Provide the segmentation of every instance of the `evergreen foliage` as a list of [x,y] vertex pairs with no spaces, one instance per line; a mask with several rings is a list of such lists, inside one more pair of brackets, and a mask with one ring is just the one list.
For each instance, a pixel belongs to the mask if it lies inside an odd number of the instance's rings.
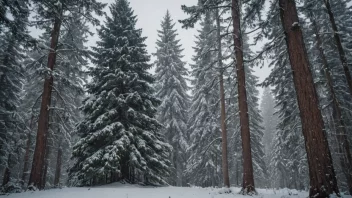
[[190,156],[186,170],[186,174],[192,184],[202,186],[219,186],[221,183],[221,177],[219,173],[221,165],[221,148],[220,144],[221,140],[220,122],[219,118],[220,112],[219,104],[218,73],[215,67],[216,59],[216,38],[214,20],[209,11],[201,23],[201,28],[198,32],[197,41],[195,42],[196,46],[194,48],[196,54],[193,56],[192,75],[192,97],[190,111],[189,127],[190,135],[190,145],[188,149]]
[[69,173],[72,185],[95,185],[106,181],[107,176],[111,182],[121,179],[131,182],[143,182],[147,184],[164,184],[169,172],[170,163],[168,159],[171,149],[160,133],[161,125],[155,118],[157,107],[161,102],[154,97],[154,90],[151,86],[154,82],[153,77],[147,71],[151,67],[144,42],[146,38],[141,36],[141,30],[136,28],[136,18],[127,0],[118,0],[110,6],[111,17],[106,17],[106,24],[97,32],[101,40],[97,42],[98,46],[94,48],[94,60],[95,68],[90,68],[90,73],[92,80],[87,86],[89,97],[84,102],[82,109],[85,115],[83,120],[78,126],[76,131],[80,138],[74,147],[73,156],[75,163]]
[[[273,90],[272,90],[276,100],[277,111],[276,113],[279,119],[274,137],[271,154],[270,171],[270,177],[274,179],[271,183],[272,187],[285,187],[302,189],[308,186],[309,181],[307,176],[308,172],[308,166],[305,151],[304,140],[302,134],[302,129],[296,95],[294,87],[292,74],[285,41],[280,33],[283,31],[281,25],[277,23],[279,15],[271,20],[266,27],[267,33],[266,37],[272,41],[271,46],[268,45],[263,48],[270,49],[271,50],[266,51],[266,56],[272,60],[269,65],[272,69],[271,73],[268,78],[264,81],[263,85],[268,86],[273,86]],[[275,4],[271,6],[276,6]]]
[[[11,174],[10,169],[15,166],[19,165],[19,159],[21,154],[20,149],[23,144],[23,136],[22,131],[26,130],[24,124],[24,117],[21,115],[19,107],[22,100],[21,95],[21,91],[25,73],[23,62],[25,57],[24,48],[26,45],[29,38],[27,28],[29,12],[28,3],[27,1],[10,1],[2,2],[1,0],[0,5],[0,86],[0,171],[5,170],[3,182],[5,186],[11,179]],[[7,17],[11,14],[12,15],[11,19]]]
[[[87,40],[87,34],[88,28],[80,16],[75,16],[69,20],[67,25],[62,29],[62,33],[59,39],[59,46],[57,50],[58,57],[56,61],[56,66],[53,71],[54,81],[51,102],[51,119],[49,128],[50,132],[48,146],[49,153],[47,158],[48,162],[48,185],[52,185],[55,169],[56,149],[60,147],[64,147],[64,157],[67,159],[71,154],[72,131],[74,130],[76,124],[81,118],[81,113],[79,109],[81,105],[84,94],[84,85],[86,82],[86,72],[84,71],[88,64],[89,52],[84,45]],[[34,126],[29,126],[32,124],[30,120],[34,119],[38,119],[38,114],[40,106],[38,99],[43,89],[42,85],[46,74],[47,48],[50,32],[44,32],[37,42],[42,47],[28,54],[30,58],[26,62],[27,79],[24,88],[23,97],[28,99],[22,103],[22,108],[29,110],[25,114],[28,121],[28,129],[33,130]],[[69,166],[66,162],[62,165]]]
[[157,90],[156,95],[162,102],[158,109],[158,120],[163,126],[162,132],[165,136],[167,142],[173,146],[171,158],[172,167],[173,171],[169,179],[169,183],[177,186],[186,185],[187,182],[183,179],[183,172],[187,158],[186,151],[188,144],[187,124],[188,120],[188,111],[190,99],[187,93],[188,88],[187,81],[188,72],[185,67],[186,63],[182,61],[182,49],[177,38],[177,33],[175,29],[175,25],[172,20],[168,10],[161,24],[161,30],[158,30],[159,39],[156,43],[157,47],[157,51],[154,55],[156,58],[155,64],[156,68],[155,78],[158,79]]

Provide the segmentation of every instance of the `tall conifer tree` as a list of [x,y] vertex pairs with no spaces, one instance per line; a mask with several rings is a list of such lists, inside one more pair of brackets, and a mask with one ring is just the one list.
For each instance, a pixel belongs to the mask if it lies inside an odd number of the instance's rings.
[[138,181],[148,184],[161,184],[166,183],[164,179],[169,173],[170,164],[169,160],[170,148],[169,144],[165,143],[160,132],[161,125],[156,119],[156,111],[160,101],[154,97],[155,92],[151,86],[154,82],[153,77],[146,71],[152,67],[148,62],[150,58],[146,51],[145,38],[141,36],[142,30],[136,28],[137,19],[127,0],[117,0],[110,6],[111,16],[106,18],[106,24],[102,26],[98,33],[101,40],[97,42],[98,46],[94,48],[94,63],[97,67],[89,69],[93,80],[87,86],[90,95],[84,102],[83,110],[85,117],[76,130],[81,138],[74,147],[73,156],[75,163],[69,172],[71,184],[80,185],[96,185],[100,183],[112,182],[122,180],[133,183]]
[[218,171],[221,166],[220,133],[220,124],[219,119],[220,111],[218,102],[219,98],[218,81],[218,72],[215,68],[216,59],[216,38],[214,20],[210,12],[205,15],[203,21],[199,24],[201,25],[194,49],[196,53],[193,58],[194,64],[191,65],[192,69],[191,73],[194,80],[191,81],[192,89],[192,96],[191,105],[189,113],[190,117],[189,121],[190,141],[190,145],[187,152],[190,153],[190,157],[188,161],[186,172],[192,184],[202,186],[220,186],[222,179]]
[[74,14],[83,15],[86,20],[94,25],[99,24],[99,21],[93,15],[94,12],[99,15],[103,14],[102,9],[105,5],[94,0],[32,0],[33,8],[38,13],[35,17],[39,23],[36,24],[38,28],[47,29],[50,33],[50,45],[46,46],[48,55],[46,71],[45,74],[47,75],[44,81],[43,91],[41,97],[40,111],[39,116],[35,150],[34,153],[32,167],[29,182],[29,186],[34,188],[44,189],[45,185],[45,160],[47,144],[47,140],[49,135],[49,129],[50,111],[54,77],[53,72],[55,68],[57,55],[57,51],[60,35],[65,26],[71,18],[70,15]]
[[185,152],[188,146],[188,139],[189,135],[187,133],[188,111],[190,100],[190,98],[187,93],[188,88],[186,80],[187,80],[188,72],[185,67],[186,63],[182,61],[182,49],[177,38],[177,33],[174,26],[175,26],[168,11],[167,12],[161,24],[161,30],[158,31],[159,38],[157,42],[157,52],[154,54],[157,58],[155,62],[156,68],[156,77],[158,80],[157,91],[156,96],[163,101],[162,102],[158,109],[158,119],[164,126],[162,131],[168,142],[173,146],[173,150],[171,158],[173,169],[170,179],[170,183],[179,186],[187,184],[183,179],[183,172],[185,168],[185,163],[187,159],[186,152]]
[[19,153],[14,151],[19,148],[22,136],[23,137],[21,132],[25,130],[24,125],[24,120],[20,112],[19,108],[21,101],[21,91],[25,73],[24,72],[23,62],[25,57],[24,50],[29,39],[27,28],[28,18],[29,14],[28,1],[9,1],[0,1],[0,83],[0,171],[4,170],[3,180],[2,184],[4,186],[10,181],[12,168],[18,163]]

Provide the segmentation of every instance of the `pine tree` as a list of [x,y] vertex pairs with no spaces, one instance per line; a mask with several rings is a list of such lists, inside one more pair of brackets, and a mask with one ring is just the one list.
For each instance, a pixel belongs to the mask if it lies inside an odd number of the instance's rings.
[[265,87],[262,98],[260,107],[263,119],[264,134],[263,139],[263,144],[265,145],[265,149],[266,163],[267,164],[271,161],[269,155],[270,157],[270,152],[272,149],[272,141],[275,135],[276,128],[277,122],[277,118],[275,112],[275,107],[276,107],[274,98],[269,87]]
[[[339,31],[332,8],[331,3],[330,5],[330,0],[325,0],[324,3],[326,8],[327,14],[328,12],[330,22],[331,24],[331,28],[333,32],[335,42],[337,49],[339,53],[339,57],[344,70],[345,78],[346,78],[350,94],[351,94],[352,97],[352,80],[349,63],[346,52],[344,48],[342,39],[340,35],[339,36]],[[347,10],[346,5],[346,1],[344,1],[343,3],[342,1],[342,6],[345,6],[345,10]],[[352,186],[351,184],[351,188],[352,190]],[[341,4],[340,1],[339,4]],[[346,21],[349,22],[349,20]]]
[[168,176],[170,163],[168,159],[171,147],[165,142],[160,132],[161,124],[155,119],[157,107],[161,102],[153,96],[154,91],[151,86],[154,82],[153,78],[147,71],[151,67],[144,42],[146,38],[141,36],[141,29],[136,29],[136,17],[126,0],[118,0],[110,5],[111,17],[106,17],[106,23],[98,32],[100,39],[94,49],[94,63],[97,67],[89,69],[93,80],[87,85],[89,96],[84,102],[83,111],[85,115],[84,119],[78,126],[76,131],[80,138],[74,147],[73,156],[75,162],[69,173],[71,184],[78,185],[95,185],[100,183],[111,182],[123,179],[131,183],[139,181],[148,184],[166,184],[164,176]]
[[292,69],[294,70],[293,77],[297,95],[298,107],[299,107],[301,116],[303,133],[305,141],[310,174],[310,196],[326,197],[333,193],[339,194],[338,188],[329,148],[326,136],[324,132],[324,124],[320,109],[319,108],[318,99],[314,85],[312,75],[309,66],[308,54],[305,50],[305,46],[301,29],[298,22],[298,15],[295,2],[291,1],[280,0],[279,2],[280,12],[281,21],[285,34],[288,52]]
[[191,65],[192,71],[191,73],[194,80],[191,81],[192,89],[192,97],[190,111],[189,127],[190,135],[190,145],[188,149],[190,156],[186,170],[186,174],[189,179],[191,184],[202,186],[220,186],[221,180],[218,171],[221,165],[220,136],[220,127],[219,116],[220,114],[218,102],[219,98],[219,92],[217,88],[218,77],[216,74],[219,72],[215,69],[216,57],[216,45],[217,41],[214,29],[215,29],[214,20],[209,11],[203,20],[200,24],[201,28],[197,37],[196,44],[194,48],[196,54],[192,57],[195,64]]
[[39,21],[36,25],[40,28],[47,28],[50,33],[51,31],[50,46],[46,48],[49,49],[46,74],[47,75],[44,81],[44,86],[41,98],[41,104],[39,116],[35,150],[33,158],[32,168],[29,181],[29,186],[41,189],[45,188],[45,155],[46,157],[45,151],[47,147],[47,139],[49,135],[49,126],[50,114],[51,100],[54,80],[53,73],[56,62],[59,39],[62,28],[67,22],[72,14],[76,13],[79,15],[83,15],[87,21],[93,23],[91,24],[96,25],[100,22],[92,16],[93,12],[99,15],[103,14],[102,9],[105,5],[94,0],[85,1],[81,0],[33,0],[33,6],[37,13],[36,19]]
[[241,17],[240,13],[241,7],[240,1],[236,0],[232,0],[231,2],[227,0],[219,1],[202,1],[198,1],[198,6],[194,6],[188,7],[183,5],[182,8],[184,12],[191,15],[188,19],[182,20],[179,22],[183,23],[183,27],[193,27],[195,23],[199,20],[202,14],[206,13],[206,11],[216,9],[223,7],[227,8],[232,6],[231,13],[232,18],[233,38],[235,55],[236,61],[235,66],[237,75],[238,99],[239,107],[242,144],[243,170],[243,184],[241,194],[250,194],[255,193],[254,181],[253,168],[251,143],[250,132],[250,126],[248,112],[248,108],[246,88],[245,71],[243,49],[242,42],[243,42],[242,38]]
[[[292,72],[289,61],[285,40],[283,40],[281,34],[282,28],[278,22],[280,20],[279,15],[275,15],[265,27],[267,34],[267,38],[271,40],[271,45],[267,45],[264,49],[271,49],[266,52],[266,57],[271,59],[269,65],[272,69],[271,73],[267,79],[261,85],[273,87],[272,92],[275,97],[276,114],[278,118],[278,122],[275,126],[274,137],[272,144],[272,149],[269,156],[271,160],[268,166],[270,167],[269,171],[272,187],[303,189],[308,186],[308,167],[304,145],[304,140],[302,134],[302,129],[295,89],[289,88],[294,86]],[[270,8],[274,13],[276,5],[274,4]]]
[[269,87],[266,87],[264,90],[260,105],[261,115],[263,118],[263,124],[264,130],[263,141],[262,141],[265,148],[265,156],[266,172],[269,179],[269,185],[266,185],[266,187],[273,187],[275,182],[275,178],[278,178],[276,177],[272,177],[271,173],[273,169],[270,165],[271,161],[272,163],[273,156],[271,152],[273,150],[273,146],[274,140],[276,133],[276,129],[278,122],[278,118],[276,110],[276,102],[273,96]]
[[[301,27],[299,21],[298,14],[295,1],[280,0],[277,2],[272,2],[271,5],[277,6],[273,10],[269,10],[268,18],[270,19],[279,14],[283,30],[290,62],[293,71],[293,80],[296,90],[298,105],[300,111],[303,135],[305,140],[310,176],[310,196],[326,197],[333,193],[339,193],[332,161],[326,135],[324,131],[324,124],[322,115],[319,106],[319,102],[315,88],[312,73],[310,70],[310,63],[308,59],[308,55],[306,50]],[[260,0],[251,0],[248,3],[253,9],[257,19],[260,19],[260,14],[264,6],[264,1]],[[267,26],[267,22],[263,22],[260,26],[264,28]],[[265,51],[272,47],[267,45]]]
[[[324,22],[329,20],[329,16],[322,8],[324,2],[308,1],[305,4],[304,14],[308,17],[311,23],[309,24],[311,28],[307,28],[307,34],[315,36],[310,38],[314,42],[308,42],[309,44],[311,60],[316,68],[313,70],[320,72],[320,76],[318,76],[316,81],[320,82],[320,92],[321,104],[329,137],[329,141],[330,147],[333,153],[333,157],[335,162],[335,169],[338,175],[338,179],[340,184],[340,189],[345,189],[346,186],[352,194],[352,160],[350,143],[347,130],[350,124],[350,115],[344,110],[350,108],[350,102],[351,98],[349,93],[346,79],[340,77],[344,75],[344,70],[338,58],[335,42],[330,35],[321,34],[322,31],[329,31],[330,27],[330,24]],[[336,11],[344,7],[342,2],[337,4],[332,4],[331,8],[338,8]],[[348,27],[349,22],[345,12],[337,12],[340,13],[342,18],[347,18],[345,23]],[[345,35],[345,32],[341,32],[341,35]],[[348,185],[342,185],[345,181]],[[342,171],[344,176],[340,177]]]
[[230,186],[229,170],[228,157],[228,143],[227,145],[228,140],[227,136],[226,113],[225,95],[224,80],[224,73],[226,70],[223,66],[223,59],[222,38],[221,33],[222,29],[220,19],[221,21],[221,16],[219,13],[219,9],[216,9],[215,12],[216,29],[217,35],[216,33],[217,43],[217,64],[219,76],[219,83],[220,91],[219,89],[220,99],[220,112],[221,132],[222,136],[221,134],[222,140],[221,138],[222,150],[222,168],[224,187],[229,188]]
[[171,157],[171,161],[173,169],[172,173],[170,176],[169,183],[178,186],[187,185],[183,178],[183,172],[185,168],[185,163],[187,159],[186,152],[188,145],[187,122],[188,120],[189,97],[187,93],[188,88],[186,80],[187,80],[188,72],[185,67],[186,63],[182,61],[182,56],[181,54],[183,50],[177,39],[177,34],[174,25],[168,10],[161,24],[161,30],[158,31],[157,52],[155,53],[156,59],[155,63],[156,67],[156,79],[158,79],[158,83],[156,96],[162,100],[162,102],[158,109],[158,119],[164,126],[161,132],[165,135],[167,142],[173,146],[173,151]]
[[[267,181],[266,176],[266,165],[264,160],[265,158],[265,149],[262,142],[264,133],[264,129],[262,126],[263,119],[260,112],[259,107],[259,92],[256,86],[259,82],[258,77],[253,74],[254,70],[255,64],[250,62],[245,64],[246,86],[249,120],[249,124],[251,137],[250,142],[251,140],[251,149],[253,161],[254,175],[254,179],[258,186],[264,186]],[[250,50],[248,42],[248,37],[244,36],[243,46],[244,50],[244,58],[249,61],[254,56],[252,51]]]
[[[259,101],[258,97],[259,93],[256,87],[258,83],[258,78],[253,73],[254,64],[252,62],[248,62],[245,66],[246,84],[248,100],[247,99],[249,110],[248,112],[250,116],[249,123],[251,135],[251,149],[253,160],[254,181],[257,187],[265,187],[267,182],[266,165],[264,160],[265,156],[264,147],[262,143],[264,129],[262,126],[263,119],[260,113],[258,101]],[[227,105],[228,113],[229,117],[227,119],[230,137],[231,137],[229,146],[232,152],[230,157],[232,165],[232,177],[235,184],[241,187],[242,183],[239,181],[243,179],[242,172],[243,170],[240,165],[242,162],[242,153],[240,133],[240,129],[238,99],[236,96],[238,92],[236,85],[236,77],[233,73],[233,69],[227,72],[227,83],[226,87],[228,100]],[[244,44],[243,42],[245,57],[246,60],[252,59],[253,54],[252,53],[247,42],[247,37],[244,37]],[[232,46],[232,37],[231,40],[227,45]],[[233,49],[228,53],[233,54]]]
[[[89,54],[87,49],[84,45],[87,35],[88,28],[85,23],[82,16],[78,15],[72,15],[62,30],[59,40],[59,45],[56,51],[58,55],[56,62],[56,66],[53,72],[54,77],[50,113],[49,137],[48,138],[47,148],[51,148],[47,153],[45,158],[46,164],[46,169],[44,179],[50,186],[54,177],[54,169],[60,169],[58,164],[55,168],[53,161],[57,161],[56,151],[61,149],[62,153],[61,158],[62,166],[67,166],[67,159],[72,152],[71,148],[72,132],[76,124],[80,119],[80,111],[78,108],[81,104],[84,93],[84,89],[83,85],[85,82],[86,74],[84,70],[88,63]],[[28,54],[29,58],[26,61],[26,82],[24,86],[23,97],[26,98],[20,108],[27,110],[25,113],[28,124],[27,128],[32,132],[35,127],[35,120],[37,120],[40,108],[39,100],[42,90],[42,83],[44,82],[46,71],[46,60],[48,56],[46,47],[50,36],[50,32],[45,31],[36,42],[42,47]],[[28,163],[33,135],[28,134],[27,144],[23,170],[23,181],[26,181],[26,173],[28,170]],[[59,182],[61,174],[56,177]]]
[[[18,33],[17,28],[26,28],[27,24],[26,25],[27,17],[23,18],[23,16],[28,15],[29,1],[27,0],[0,0],[0,34],[4,33],[5,31],[9,30],[16,34]],[[22,26],[18,26],[18,22],[19,20],[23,23]],[[28,38],[29,38],[29,34],[25,34],[21,36],[24,36]]]
[[[4,170],[3,180],[2,185],[5,189],[2,190],[6,191],[7,185],[11,179],[11,173],[14,167],[19,164],[19,156],[22,153],[15,151],[21,148],[23,138],[21,131],[25,130],[23,117],[20,113],[19,107],[21,102],[21,92],[24,75],[23,61],[25,57],[24,50],[29,39],[27,28],[27,25],[29,13],[27,1],[21,1],[16,3],[12,1],[4,3],[0,1],[1,6],[4,6],[4,11],[0,6],[0,46],[1,44],[0,53],[0,163],[1,170]],[[12,20],[6,17],[10,14],[12,14]]]

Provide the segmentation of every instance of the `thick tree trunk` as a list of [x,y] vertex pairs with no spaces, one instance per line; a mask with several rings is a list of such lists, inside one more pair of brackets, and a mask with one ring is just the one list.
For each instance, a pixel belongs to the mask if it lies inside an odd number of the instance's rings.
[[352,79],[351,74],[349,68],[347,59],[346,54],[342,45],[342,43],[338,30],[335,20],[334,15],[331,8],[330,1],[331,0],[323,0],[327,9],[327,10],[332,28],[334,33],[334,37],[337,47],[339,53],[339,57],[343,67],[347,82],[350,93],[352,96]]
[[[32,168],[29,181],[29,185],[33,185],[39,189],[44,189],[45,183],[43,180],[43,175],[44,171],[43,171],[45,164],[45,150],[47,146],[47,141],[49,125],[49,109],[51,102],[51,98],[53,82],[53,77],[50,73],[49,76],[45,78],[40,111],[38,123],[38,128],[37,133],[36,144],[33,159]],[[60,30],[61,23],[61,19],[55,18],[53,29],[51,35],[51,42],[49,54],[48,59],[48,69],[53,71],[56,60],[56,49],[58,42]]]
[[250,133],[249,122],[248,107],[247,100],[245,75],[245,71],[243,57],[243,50],[241,30],[241,18],[240,13],[241,11],[240,0],[232,0],[232,14],[234,34],[234,41],[236,60],[236,65],[238,85],[238,96],[240,121],[241,129],[242,146],[243,168],[243,175],[242,194],[249,194],[256,193],[254,184],[253,169],[251,149]]
[[230,187],[229,175],[228,168],[228,161],[227,140],[227,135],[226,122],[225,101],[225,94],[224,87],[223,72],[222,65],[223,67],[222,60],[222,48],[221,41],[220,18],[218,9],[216,9],[216,17],[217,30],[218,58],[218,66],[220,69],[219,79],[220,81],[220,88],[221,118],[222,143],[222,164],[223,178],[224,186],[228,188]]
[[313,26],[316,38],[318,51],[319,51],[319,55],[322,60],[324,73],[327,80],[327,84],[331,95],[332,103],[332,109],[333,113],[332,114],[333,118],[336,128],[336,138],[338,141],[339,154],[341,155],[340,160],[341,166],[344,170],[343,171],[345,175],[349,190],[350,194],[352,194],[352,159],[350,149],[350,144],[348,140],[346,126],[342,116],[341,108],[333,86],[333,80],[330,74],[330,68],[322,47],[322,41],[320,37],[319,30],[312,13],[310,13],[311,19]]
[[24,159],[24,163],[22,175],[22,180],[24,183],[26,179],[28,174],[29,168],[29,158],[30,154],[31,140],[31,130],[33,129],[34,121],[34,116],[32,116],[31,119],[30,126],[30,130],[27,135],[27,140],[25,152]]
[[55,172],[54,185],[56,187],[58,187],[60,183],[61,170],[62,162],[62,151],[61,142],[60,140],[60,144],[59,144],[57,153],[56,168]]
[[305,144],[306,148],[309,167],[310,185],[309,197],[329,197],[330,194],[335,193],[339,194],[337,183],[330,152],[325,132],[324,131],[324,125],[318,102],[318,98],[315,89],[311,72],[309,66],[308,56],[306,51],[302,32],[299,25],[298,14],[297,15],[296,5],[294,0],[279,0],[280,16],[285,33],[288,52],[293,73],[294,84],[296,89],[298,103],[302,124],[302,129],[305,140]]

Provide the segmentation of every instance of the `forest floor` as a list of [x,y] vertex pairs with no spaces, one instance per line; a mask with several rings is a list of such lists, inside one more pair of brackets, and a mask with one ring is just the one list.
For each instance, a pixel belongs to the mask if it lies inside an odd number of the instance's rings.
[[[308,197],[308,193],[309,192],[285,189],[276,190],[270,189],[257,189],[258,195],[252,196],[245,196],[238,194],[240,192],[240,188],[232,187],[230,194],[223,188],[211,188],[189,187],[148,187],[135,185],[115,183],[97,187],[88,188],[90,187],[53,189],[42,191],[30,191],[8,195],[9,198],[246,198],[250,197],[257,198],[304,198]],[[343,198],[352,198],[352,196],[343,196]]]
[[[238,194],[241,188],[232,187],[230,193],[226,193],[225,189],[217,188],[184,187],[145,187],[137,185],[115,183],[113,184],[97,187],[87,188],[89,187],[53,189],[42,191],[28,191],[23,193],[11,194],[6,197],[13,198],[238,198],[251,197]],[[306,192],[300,192],[296,190],[280,189],[282,190],[264,189],[257,189],[258,195],[252,197],[263,198],[306,198],[309,194]]]

